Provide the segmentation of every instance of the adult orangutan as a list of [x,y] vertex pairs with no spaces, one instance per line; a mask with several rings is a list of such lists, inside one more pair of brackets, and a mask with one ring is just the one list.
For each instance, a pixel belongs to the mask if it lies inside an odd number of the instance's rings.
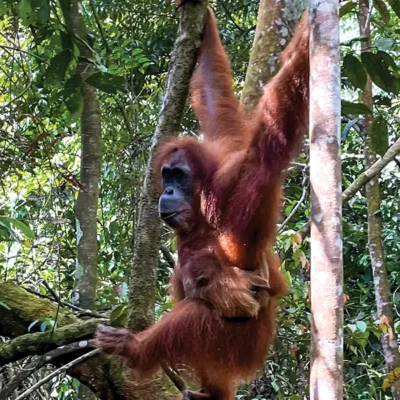
[[250,378],[262,367],[275,334],[275,313],[277,298],[286,292],[286,282],[279,269],[279,261],[272,248],[276,237],[276,226],[281,206],[282,188],[286,168],[300,146],[308,121],[309,37],[307,15],[303,19],[291,42],[282,54],[282,66],[279,72],[264,88],[264,94],[252,116],[245,116],[233,91],[230,65],[220,40],[213,13],[210,9],[207,13],[197,69],[192,82],[192,103],[205,137],[203,142],[191,137],[175,139],[161,146],[153,172],[160,176],[161,195],[159,202],[160,217],[175,230],[177,235],[179,263],[171,280],[172,294],[176,302],[174,309],[146,331],[134,335],[123,329],[99,326],[97,333],[97,345],[107,352],[125,357],[130,366],[145,375],[151,374],[164,362],[173,366],[186,365],[196,372],[202,383],[202,392],[186,392],[185,398],[198,399],[233,400],[238,381]]

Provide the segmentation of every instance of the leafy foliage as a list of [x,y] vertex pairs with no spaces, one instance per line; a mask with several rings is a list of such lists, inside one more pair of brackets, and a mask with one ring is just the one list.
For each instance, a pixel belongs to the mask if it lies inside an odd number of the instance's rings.
[[[103,146],[103,167],[98,214],[99,272],[97,312],[107,312],[116,325],[125,326],[127,319],[127,278],[132,256],[132,238],[135,234],[142,180],[152,136],[156,123],[177,25],[178,16],[171,4],[158,1],[95,0],[95,11],[87,0],[82,2],[82,8],[89,31],[87,37],[72,36],[67,32],[59,4],[45,0],[0,1],[0,188],[0,277],[50,295],[44,281],[65,301],[70,300],[74,284],[76,237],[74,206],[79,188],[80,148],[80,117],[84,111],[84,91],[87,84],[98,89],[101,107]],[[359,93],[365,86],[368,73],[374,83],[374,149],[381,155],[399,135],[400,52],[399,5],[397,0],[373,0],[373,47],[360,58],[357,25],[354,14],[359,9],[356,1],[346,1],[341,9],[343,30],[348,36],[343,43],[343,146],[343,185],[345,189],[364,170],[363,157],[364,134],[358,121],[373,112],[359,102]],[[292,216],[281,228],[276,248],[282,258],[284,271],[292,289],[280,306],[278,340],[261,376],[249,385],[243,385],[238,399],[302,399],[308,388],[310,332],[309,263],[309,243],[296,234],[309,219],[309,197],[302,195],[308,184],[307,156],[303,155],[290,170],[285,189],[284,218]],[[345,387],[347,399],[385,399],[387,385],[397,373],[386,375],[379,339],[383,329],[376,317],[372,277],[368,253],[365,194],[361,191],[344,207],[345,321]],[[214,3],[222,37],[231,57],[238,92],[243,83],[255,27],[258,5],[256,1],[229,0]],[[400,231],[399,168],[392,163],[381,176],[383,232],[391,288],[400,286]],[[158,317],[172,306],[167,290],[172,267],[160,252],[156,312]],[[75,398],[76,384],[64,379],[55,386],[60,398]],[[182,123],[182,133],[191,134],[198,128],[193,115],[189,109]],[[52,330],[56,323],[56,314],[53,319],[32,321],[32,329]],[[395,290],[393,296],[397,311],[394,329],[400,334],[400,293]],[[162,241],[173,255],[176,251],[176,244],[166,229]],[[82,57],[93,67],[93,72],[78,71],[77,66]],[[83,44],[89,55],[82,55],[79,49]]]

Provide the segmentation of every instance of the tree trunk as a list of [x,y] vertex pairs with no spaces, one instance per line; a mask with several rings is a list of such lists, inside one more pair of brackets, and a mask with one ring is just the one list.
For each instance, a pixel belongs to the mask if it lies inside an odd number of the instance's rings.
[[311,212],[311,308],[312,314],[310,400],[343,400],[343,286],[341,178],[340,139],[340,109],[339,24],[339,4],[337,0],[311,0],[310,6],[310,152]]
[[[391,297],[386,267],[382,236],[382,223],[380,211],[381,200],[379,180],[377,175],[366,184],[367,211],[368,217],[368,235],[369,251],[373,275],[377,312],[377,316],[387,328],[386,332],[382,334],[381,340],[387,371],[388,373],[396,368],[400,368],[400,356],[397,345],[397,337],[393,322],[393,312],[390,299]],[[360,0],[358,17],[360,30],[360,36],[367,37],[368,42],[361,42],[361,52],[370,51],[371,45],[371,39],[370,24],[368,16],[369,12],[369,0]],[[362,125],[366,134],[365,149],[365,162],[366,168],[371,167],[377,160],[377,155],[371,145],[375,133],[371,131],[372,115],[367,115],[362,122]],[[362,102],[372,110],[373,105],[372,82],[369,76],[367,82],[362,94]],[[400,380],[397,380],[391,387],[393,399],[400,400]]]
[[[80,180],[81,186],[75,208],[76,220],[77,250],[75,289],[73,299],[74,303],[85,309],[93,309],[95,304],[97,281],[97,255],[98,251],[97,240],[97,212],[101,172],[102,153],[101,120],[100,105],[96,90],[87,84],[83,84],[83,109],[81,117],[81,159]],[[61,3],[67,30],[70,35],[75,35],[87,41],[87,30],[85,22],[79,10],[81,6],[79,0],[62,0]],[[83,79],[92,73],[93,68],[91,64],[81,60],[91,58],[91,52],[85,45],[79,45],[80,59],[76,71]],[[96,398],[86,386],[80,385],[78,398],[88,400]]]
[[129,298],[130,310],[135,310],[131,314],[129,320],[129,328],[135,332],[143,330],[154,322],[155,293],[161,234],[161,223],[158,213],[158,195],[154,178],[152,172],[152,166],[156,149],[161,141],[178,133],[188,94],[190,80],[196,61],[197,52],[201,42],[201,35],[207,3],[203,2],[199,4],[186,4],[183,11],[177,39],[174,46],[167,83],[157,125],[153,138],[147,169],[145,176],[140,208],[139,220],[135,230],[133,262],[130,277],[130,294]]
[[304,0],[285,0],[277,2],[276,0],[261,0],[259,7],[257,25],[244,86],[241,98],[241,102],[247,112],[254,108],[262,94],[262,88],[267,81],[276,73],[278,67],[280,54],[290,40],[293,34],[301,15],[308,3]]
[[[190,79],[195,66],[198,48],[200,46],[207,1],[196,4],[189,3],[182,7],[182,14],[178,33],[170,63],[170,69],[156,129],[153,138],[140,205],[139,219],[135,230],[133,263],[130,276],[129,291],[129,308],[131,312],[129,319],[129,328],[134,332],[142,331],[154,322],[155,297],[156,293],[157,273],[161,235],[161,222],[158,215],[158,196],[155,180],[152,173],[152,168],[155,152],[161,140],[177,134],[180,129],[180,124],[184,111],[189,89]],[[165,375],[158,375],[145,390],[139,390],[139,382],[136,391],[140,400],[160,400],[171,397],[168,388],[170,384]]]

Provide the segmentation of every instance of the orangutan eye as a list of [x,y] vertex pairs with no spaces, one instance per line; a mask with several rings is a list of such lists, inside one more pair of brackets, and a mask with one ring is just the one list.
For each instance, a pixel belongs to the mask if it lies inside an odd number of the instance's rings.
[[178,180],[182,180],[184,178],[185,174],[183,170],[179,168],[174,168],[172,172],[172,175]]

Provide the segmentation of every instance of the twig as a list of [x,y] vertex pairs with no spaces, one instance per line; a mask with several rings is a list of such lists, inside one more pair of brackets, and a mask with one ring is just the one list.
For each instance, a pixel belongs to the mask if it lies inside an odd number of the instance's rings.
[[304,201],[305,200],[308,189],[308,184],[306,185],[307,180],[308,178],[306,172],[305,174],[306,168],[304,168],[303,171],[303,176],[302,185],[303,189],[301,197],[294,207],[293,208],[288,216],[281,225],[279,229],[278,230],[278,234],[280,234],[291,219],[297,210]]
[[23,50],[19,48],[5,45],[0,45],[0,49],[1,48],[5,50],[8,50],[21,52],[36,58],[42,62],[43,62],[47,64],[49,63],[44,59],[37,55],[28,51]]
[[87,359],[92,357],[97,354],[98,354],[103,350],[99,349],[94,350],[89,352],[68,363],[54,371],[39,381],[15,399],[16,400],[21,400],[27,397],[37,389],[50,380],[54,377],[66,371],[76,365]]
[[54,301],[65,307],[71,308],[79,313],[79,316],[90,316],[96,318],[108,318],[107,315],[93,312],[93,311],[87,309],[83,309],[75,305],[62,300],[58,300],[57,297],[46,295],[36,291],[29,288],[23,288],[27,291],[39,297],[47,299],[51,301]]
[[180,392],[182,392],[186,389],[186,385],[184,381],[178,373],[167,364],[163,362],[162,361],[161,366],[164,372]]
[[106,49],[106,60],[108,64],[109,55],[110,56],[111,54],[111,50],[108,44],[106,39],[104,30],[102,26],[99,18],[97,12],[96,7],[93,0],[89,0],[89,3],[96,23],[100,33],[101,38]]
[[238,30],[243,34],[246,31],[242,28],[237,24],[232,16],[229,11],[224,2],[224,0],[221,0],[219,1],[223,8],[226,14],[231,21]]
[[160,247],[161,252],[162,252],[164,257],[168,263],[171,267],[171,268],[175,268],[175,261],[171,253],[167,248],[166,246],[162,245]]
[[22,381],[26,380],[29,376],[42,367],[47,364],[52,363],[55,359],[59,357],[82,349],[89,346],[89,341],[80,341],[82,342],[71,343],[71,344],[59,347],[43,355],[37,360],[35,360],[28,364],[24,369],[11,379],[9,383],[0,391],[0,400],[6,400],[7,397],[11,396],[15,389],[20,385]]
[[377,161],[369,168],[360,175],[358,177],[343,193],[342,201],[345,203],[359,191],[367,183],[381,172],[383,168],[387,166],[390,162],[394,160],[396,156],[400,153],[400,137],[386,152],[381,159]]
[[[397,155],[400,154],[400,137],[386,152],[381,159],[377,161],[369,168],[361,174],[358,177],[342,194],[342,204],[345,204],[360,190],[372,179],[378,175],[390,162],[394,160]],[[310,228],[311,224],[308,221],[299,232],[303,237],[308,236],[310,232]]]

